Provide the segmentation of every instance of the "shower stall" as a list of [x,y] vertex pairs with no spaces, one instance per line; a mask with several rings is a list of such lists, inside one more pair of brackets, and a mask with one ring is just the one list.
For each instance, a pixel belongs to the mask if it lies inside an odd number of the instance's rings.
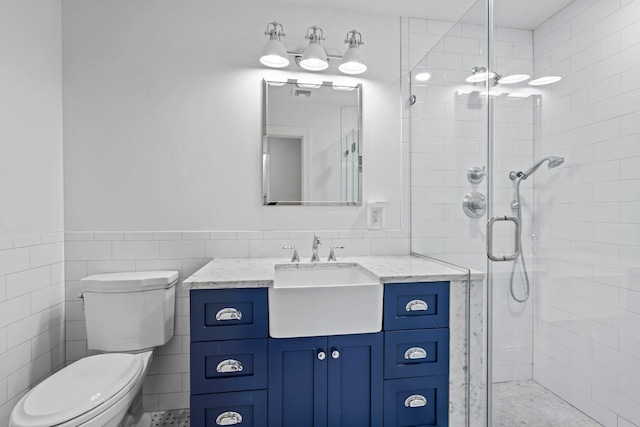
[[532,2],[521,0],[477,0],[457,22],[410,19],[403,21],[405,64],[410,80],[405,113],[409,128],[409,143],[412,252],[485,273],[483,292],[471,297],[469,305],[484,307],[483,348],[470,350],[471,374],[484,378],[482,405],[468,401],[470,426],[640,426],[640,78],[640,0],[564,0]]

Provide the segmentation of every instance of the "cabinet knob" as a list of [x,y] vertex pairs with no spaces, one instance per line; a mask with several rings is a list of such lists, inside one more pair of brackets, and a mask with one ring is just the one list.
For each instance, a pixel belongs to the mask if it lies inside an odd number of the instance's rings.
[[242,312],[235,308],[223,308],[217,312],[216,316],[216,320],[221,321],[239,320],[242,319]]
[[419,395],[415,394],[417,395],[412,395],[407,398],[404,403],[405,407],[410,408],[420,407],[424,407],[427,403],[427,399],[422,395]]
[[416,311],[427,311],[429,307],[427,303],[423,300],[417,299],[415,299],[406,304],[405,308],[407,312]]
[[217,366],[215,370],[219,373],[227,373],[240,372],[243,370],[243,366],[241,362],[237,360],[233,359],[222,360]]
[[332,349],[332,350],[331,354],[333,359],[338,359],[340,356],[340,352],[336,349]]
[[319,351],[317,355],[318,359],[320,360],[324,360],[326,357],[326,355],[324,351]]
[[220,414],[216,419],[216,424],[221,426],[236,425],[242,423],[243,419],[241,414],[233,411],[229,411]]

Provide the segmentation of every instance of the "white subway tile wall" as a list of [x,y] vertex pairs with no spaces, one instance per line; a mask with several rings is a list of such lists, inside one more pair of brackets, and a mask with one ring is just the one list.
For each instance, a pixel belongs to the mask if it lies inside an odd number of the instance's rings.
[[[411,217],[412,251],[480,271],[486,271],[485,238],[484,226],[487,215],[477,219],[468,218],[461,207],[465,193],[476,192],[487,194],[486,179],[481,184],[471,184],[467,178],[469,168],[486,166],[487,149],[486,134],[487,109],[485,101],[477,95],[457,95],[458,89],[469,86],[464,80],[475,66],[486,66],[487,28],[482,25],[411,19],[404,19],[402,28],[409,35],[402,38],[405,56],[403,76],[416,66],[416,73],[425,70],[432,74],[428,82],[414,84],[412,94],[417,95],[417,103],[410,107],[407,102],[404,112],[405,119],[410,121],[411,157]],[[532,325],[533,307],[531,300],[524,304],[515,303],[510,297],[508,288],[511,264],[507,265],[496,263],[494,281],[494,382],[532,379],[533,347]],[[495,214],[511,214],[510,206],[513,198],[513,187],[508,175],[510,170],[524,170],[531,165],[533,149],[533,99],[508,100],[503,96],[495,101],[494,119],[495,185]],[[532,31],[497,27],[495,47],[498,71],[503,74],[532,74],[533,65]],[[496,229],[495,251],[508,252],[513,244],[509,230]],[[531,218],[532,188],[529,181],[521,186],[524,218]],[[530,240],[523,242],[528,266],[532,265],[532,247]],[[516,292],[524,293],[522,275],[516,274]],[[532,220],[524,221],[524,236],[531,235],[532,228]]]
[[566,157],[566,163],[553,174],[538,174],[535,179],[537,241],[535,262],[536,278],[535,292],[536,310],[534,329],[534,379],[605,426],[638,426],[640,420],[640,256],[640,116],[640,1],[595,0],[578,0],[534,30],[534,75],[560,74],[564,80],[544,90],[542,101],[540,136],[533,141],[536,157],[558,155]]
[[55,371],[63,367],[65,362],[64,327],[65,274],[64,269],[64,234],[60,232],[35,235],[11,237],[0,239],[0,425],[8,425],[11,410],[28,389]]
[[[373,231],[353,230],[295,231],[129,232],[76,232],[66,233],[66,290],[64,294],[66,303],[66,362],[70,363],[88,355],[84,315],[78,295],[80,291],[79,280],[88,275],[109,272],[155,270],[177,270],[180,274],[180,282],[203,266],[212,258],[257,257],[278,257],[285,261],[290,260],[291,252],[281,247],[292,244],[297,246],[302,259],[311,257],[311,240],[315,232],[323,239],[320,254],[323,258],[328,257],[329,245],[340,245],[346,248],[337,251],[337,257],[355,255],[405,255],[409,253],[409,237],[403,230],[377,230]],[[189,314],[189,294],[178,284],[176,298],[175,336],[164,346],[157,350],[143,387],[143,403],[145,412],[189,408],[190,341]],[[15,310],[14,318],[29,309],[28,300],[23,303],[17,295],[11,310]],[[0,275],[0,296],[5,290],[6,286]],[[2,331],[0,327],[0,345],[9,338],[3,339]],[[11,293],[20,293],[11,285]],[[0,309],[0,326],[4,313]],[[35,270],[29,274],[38,275],[39,271]],[[0,370],[0,388],[3,376]],[[20,255],[13,255],[19,261]]]

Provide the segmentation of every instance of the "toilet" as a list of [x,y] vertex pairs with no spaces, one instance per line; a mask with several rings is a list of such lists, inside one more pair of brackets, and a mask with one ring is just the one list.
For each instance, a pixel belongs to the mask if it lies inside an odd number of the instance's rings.
[[81,297],[85,313],[88,348],[101,353],[77,361],[52,375],[37,385],[24,396],[13,409],[10,419],[9,427],[149,427],[150,419],[142,413],[142,385],[152,358],[154,348],[166,344],[174,334],[175,287],[178,279],[178,271],[146,271],[142,272],[112,273],[92,275],[81,280]]

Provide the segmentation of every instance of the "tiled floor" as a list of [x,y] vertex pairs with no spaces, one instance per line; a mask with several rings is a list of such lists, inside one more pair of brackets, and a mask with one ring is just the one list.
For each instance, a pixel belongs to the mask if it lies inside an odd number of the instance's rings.
[[601,427],[601,425],[556,395],[532,380],[517,381],[494,384],[493,393],[494,406],[493,417],[493,425],[503,427],[529,426],[544,427]]
[[190,413],[189,409],[182,409],[180,410],[175,410],[154,412],[148,413],[151,417],[151,427],[190,427]]
[[[547,427],[603,427],[598,423],[533,380],[499,383],[494,385],[494,398],[493,427],[513,427],[524,426]],[[151,412],[151,427],[190,427],[190,413],[188,409]]]

